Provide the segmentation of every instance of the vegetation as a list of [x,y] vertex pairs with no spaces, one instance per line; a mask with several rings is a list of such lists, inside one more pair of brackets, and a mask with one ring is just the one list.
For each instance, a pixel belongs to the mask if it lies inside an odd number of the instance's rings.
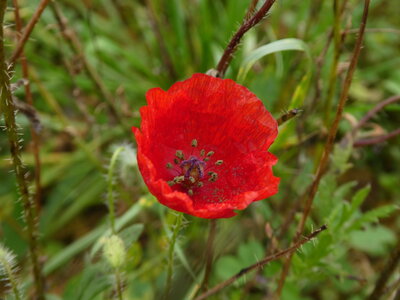
[[[400,299],[400,224],[399,220],[400,128],[400,26],[397,1],[308,0],[304,1],[152,0],[96,0],[92,1],[0,0],[3,18],[0,58],[1,70],[0,195],[0,299],[193,299],[218,286],[209,299]],[[144,184],[137,166],[135,142],[131,127],[140,125],[139,108],[146,104],[145,92],[152,87],[167,89],[175,82],[208,71],[215,75],[233,79],[255,93],[280,124],[278,136],[270,150],[278,159],[273,173],[281,178],[278,195],[253,204],[233,218],[211,221],[177,213],[160,205]],[[221,60],[232,35],[269,3],[267,18],[263,13],[257,26],[249,26],[226,69]],[[219,285],[233,277],[224,287]],[[253,269],[245,269],[260,261]],[[363,20],[368,22],[364,33]]]

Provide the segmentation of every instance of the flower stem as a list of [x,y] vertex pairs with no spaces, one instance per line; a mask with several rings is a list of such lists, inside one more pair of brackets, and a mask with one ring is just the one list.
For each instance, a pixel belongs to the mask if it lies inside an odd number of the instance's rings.
[[115,270],[116,286],[116,291],[118,299],[119,300],[123,300],[122,291],[123,291],[122,282],[120,271],[121,270],[117,269]]
[[44,281],[38,257],[38,250],[36,224],[36,214],[35,207],[28,189],[28,184],[26,178],[26,172],[20,156],[20,147],[16,123],[15,120],[15,109],[11,93],[10,84],[10,79],[5,62],[3,26],[4,15],[7,3],[7,0],[0,0],[0,86],[0,110],[3,112],[6,131],[7,132],[11,155],[15,173],[18,188],[21,195],[25,220],[27,227],[28,240],[29,244],[30,256],[33,268],[33,274],[36,291],[36,298],[39,300],[45,299],[44,294]]
[[175,246],[179,232],[180,231],[183,219],[183,213],[178,213],[175,223],[170,241],[168,253],[168,259],[167,266],[168,264],[167,275],[167,279],[164,292],[164,299],[167,299],[171,289],[172,282],[173,268],[174,254]]
[[216,234],[216,230],[217,224],[216,219],[212,219],[210,222],[210,228],[206,247],[205,260],[206,264],[205,269],[204,279],[199,289],[200,292],[203,289],[208,289],[208,285],[210,274],[211,274],[212,264],[214,257],[214,251],[213,246]]
[[124,147],[118,147],[114,152],[111,159],[109,167],[107,180],[108,190],[107,196],[109,212],[110,225],[112,233],[116,235],[115,222],[115,210],[114,203],[113,190],[114,186],[113,179],[113,174],[117,159],[120,152],[124,150]]

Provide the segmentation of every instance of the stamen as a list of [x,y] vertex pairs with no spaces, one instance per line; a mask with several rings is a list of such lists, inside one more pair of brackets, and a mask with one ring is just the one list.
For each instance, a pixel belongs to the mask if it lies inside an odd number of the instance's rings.
[[175,184],[175,182],[173,181],[169,181],[166,183],[170,186],[176,185]]
[[215,152],[214,151],[210,151],[207,153],[207,157],[211,157]]
[[215,165],[219,166],[223,164],[223,160],[217,160],[215,163]]
[[189,179],[189,180],[191,183],[195,183],[195,181],[196,181],[194,177],[190,176]]
[[176,154],[176,157],[183,160],[184,159],[184,155],[182,150],[177,150],[175,156]]
[[208,162],[210,159],[211,158],[207,157],[203,159],[204,162]]
[[192,148],[193,147],[197,147],[198,146],[198,142],[197,139],[193,139],[191,143]]
[[168,169],[171,169],[173,167],[171,163],[169,161],[166,165],[167,170]]
[[180,184],[178,183],[182,183],[184,181],[185,177],[183,176],[177,176],[175,177],[174,178],[174,182]]
[[192,189],[190,189],[189,188],[188,193],[189,196],[193,196],[193,194],[194,194]]
[[174,162],[175,164],[179,164],[180,162],[178,158],[174,158]]
[[200,152],[200,156],[204,157],[205,155],[205,151],[203,148]]
[[203,182],[198,182],[197,185],[198,187],[202,187],[204,185]]
[[209,181],[211,182],[215,182],[218,178],[218,174],[214,172],[208,172],[208,173],[210,176]]

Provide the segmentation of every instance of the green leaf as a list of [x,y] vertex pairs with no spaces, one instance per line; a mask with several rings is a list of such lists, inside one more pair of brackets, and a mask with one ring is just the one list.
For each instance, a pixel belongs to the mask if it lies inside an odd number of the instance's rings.
[[240,67],[237,79],[238,82],[243,82],[248,72],[256,61],[270,54],[283,51],[304,51],[309,59],[311,57],[311,53],[306,43],[299,39],[291,38],[286,39],[278,40],[262,46],[252,51],[249,55],[245,57]]
[[242,267],[245,267],[255,263],[260,260],[265,256],[265,251],[260,242],[256,241],[250,241],[249,243],[239,245],[238,254]]
[[98,299],[95,297],[107,289],[111,288],[112,282],[109,277],[104,275],[104,268],[99,264],[92,265],[86,266],[82,273],[75,277],[69,282],[65,292],[62,299],[69,300],[89,300]]
[[217,275],[221,280],[225,280],[229,278],[239,272],[244,266],[242,266],[241,261],[235,257],[230,255],[226,256],[224,256],[219,259],[216,264],[216,268],[215,268]]
[[351,203],[351,208],[350,212],[351,214],[355,212],[362,204],[365,200],[371,189],[371,187],[372,186],[368,185],[363,188],[359,189],[353,197]]
[[350,231],[359,228],[365,224],[369,223],[376,222],[381,218],[387,217],[395,211],[399,209],[400,208],[396,205],[391,204],[387,205],[384,205],[372,210],[367,212],[358,219],[351,225],[349,229]]
[[[110,230],[104,225],[98,227],[94,230],[84,236],[67,247],[62,251],[52,258],[45,264],[44,269],[44,273],[47,275],[51,273],[66,263],[71,259],[77,254],[83,251],[89,247],[103,234],[109,234]],[[135,218],[141,209],[143,207],[138,203],[130,208],[125,214],[116,220],[116,229],[119,230],[125,226]]]
[[359,230],[351,232],[348,239],[349,244],[355,248],[368,253],[372,255],[382,255],[386,254],[388,250],[388,246],[393,245],[396,241],[396,235],[389,229],[383,226],[378,226],[376,227],[369,228],[366,230]]

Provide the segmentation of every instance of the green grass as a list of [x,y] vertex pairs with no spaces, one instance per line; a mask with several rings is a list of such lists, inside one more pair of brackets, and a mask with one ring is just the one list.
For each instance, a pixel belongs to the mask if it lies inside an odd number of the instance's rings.
[[[145,92],[152,87],[168,88],[175,82],[215,67],[232,35],[241,23],[250,1],[199,0],[147,1],[112,0],[77,1],[56,1],[71,30],[76,33],[85,62],[60,33],[53,11],[47,6],[25,47],[30,73],[30,83],[35,108],[41,121],[40,144],[42,194],[39,223],[40,251],[47,280],[48,299],[107,299],[111,297],[114,283],[108,266],[93,248],[97,241],[109,229],[107,203],[107,169],[113,152],[118,146],[136,145],[130,127],[140,125],[139,108],[145,104]],[[276,249],[283,249],[291,244],[302,209],[300,198],[312,181],[335,113],[343,81],[357,34],[348,33],[342,47],[337,70],[331,71],[335,53],[333,43],[329,47],[320,70],[317,61],[334,26],[333,1],[289,1],[276,1],[268,17],[245,35],[225,76],[246,86],[260,98],[275,118],[293,108],[303,109],[302,114],[281,126],[279,135],[271,150],[279,159],[274,171],[281,180],[279,193],[268,200],[255,203],[234,218],[220,220],[215,246],[216,259],[210,282],[213,286],[261,258],[273,248],[264,228],[268,223],[279,243]],[[400,234],[398,184],[400,169],[399,137],[371,146],[346,148],[344,140],[354,123],[385,98],[400,94],[400,26],[396,1],[372,1],[364,43],[329,168],[322,180],[305,231],[310,232],[323,224],[328,224],[328,230],[295,253],[281,299],[367,299]],[[151,196],[141,179],[131,152],[121,151],[113,173],[116,226],[126,245],[127,257],[124,271],[125,299],[161,299],[167,274],[168,239],[175,217]],[[20,270],[18,277],[25,295],[32,289],[27,239],[14,175],[11,171],[9,148],[5,132],[0,130],[0,243],[16,254]],[[175,245],[175,264],[170,299],[187,299],[202,280],[208,221],[185,215],[186,220]],[[261,269],[258,281],[250,274],[210,299],[262,299],[263,295],[276,289],[284,260],[277,260]],[[398,102],[386,107],[372,118],[367,127],[361,129],[357,138],[366,138],[396,130],[400,123]],[[33,176],[35,167],[29,121],[21,112],[16,116],[23,139],[22,158],[30,172],[30,189],[35,190]],[[349,1],[340,22],[340,28],[358,29],[362,15],[363,1]],[[25,25],[40,1],[19,0],[20,13]],[[6,55],[10,55],[15,47],[16,27],[8,25],[5,29]],[[107,92],[114,100],[120,119],[113,117],[107,104]],[[331,102],[328,93],[332,71],[336,77]],[[14,12],[9,8],[6,13],[6,24],[14,25]],[[12,84],[21,78],[21,64],[17,63]],[[397,275],[393,275],[387,282],[389,296],[391,287],[395,287]],[[14,94],[19,100],[25,101],[24,89],[20,87]],[[285,221],[294,211],[293,219],[285,230]],[[88,66],[98,75],[97,81],[87,70]],[[0,299],[7,289],[0,283]],[[252,280],[252,289],[244,288]],[[99,84],[104,87],[106,94],[99,89]]]

